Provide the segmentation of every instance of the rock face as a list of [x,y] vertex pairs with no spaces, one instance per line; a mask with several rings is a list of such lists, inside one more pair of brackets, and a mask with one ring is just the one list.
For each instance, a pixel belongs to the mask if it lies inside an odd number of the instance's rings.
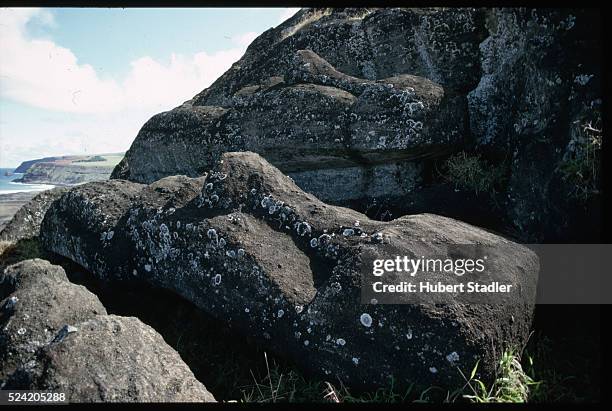
[[[412,197],[426,194],[428,186],[449,182],[434,172],[452,151],[466,150],[484,154],[505,178],[486,200],[465,198],[475,204],[487,201],[500,206],[496,213],[522,239],[532,241],[577,238],[568,222],[593,216],[597,182],[588,181],[590,197],[588,205],[569,195],[584,186],[575,170],[576,146],[585,143],[584,128],[588,123],[598,129],[601,103],[599,21],[596,12],[575,10],[481,9],[304,9],[282,24],[258,37],[239,61],[207,89],[175,109],[152,117],[142,128],[122,162],[114,169],[112,177],[145,183],[180,173],[194,178],[211,167],[224,151],[255,151],[293,178],[298,186],[325,201],[343,205],[376,200],[388,202],[404,214],[414,212],[409,206]],[[436,208],[461,218],[448,195],[432,196],[425,208]],[[587,221],[591,238],[596,232],[596,222]]]
[[[493,374],[499,354],[508,346],[522,347],[526,340],[531,322],[538,268],[537,257],[526,248],[471,225],[440,216],[424,214],[404,217],[388,222],[373,221],[354,210],[328,205],[300,189],[292,180],[255,153],[225,153],[219,166],[199,179],[182,176],[166,177],[148,186],[121,180],[87,184],[72,189],[50,208],[43,222],[40,239],[45,248],[75,261],[102,279],[140,280],[175,292],[242,333],[254,336],[281,355],[290,358],[307,371],[326,377],[335,376],[350,386],[373,386],[385,384],[391,374],[401,382],[455,386],[463,381],[455,367],[470,371],[479,357],[481,374],[485,379]],[[367,253],[404,255],[419,251],[440,253],[446,244],[502,244],[506,254],[496,256],[501,264],[493,269],[500,275],[519,284],[524,293],[510,305],[360,305],[362,257]]]
[[38,237],[40,226],[45,214],[51,203],[57,199],[68,190],[66,188],[56,188],[39,193],[35,196],[19,209],[13,217],[0,232],[0,240],[7,241],[17,241],[23,239]]
[[148,183],[169,175],[182,174],[194,177],[212,166],[222,152],[244,150],[255,151],[293,178],[299,186],[327,201],[406,193],[421,181],[421,165],[407,160],[436,154],[462,141],[466,125],[466,98],[457,95],[458,90],[468,89],[477,83],[477,78],[468,71],[449,69],[454,64],[464,66],[477,57],[479,44],[485,32],[476,28],[480,15],[472,10],[394,10],[360,10],[306,10],[255,40],[243,58],[209,88],[176,109],[153,117],[143,128],[123,161],[114,171],[113,177]]
[[69,282],[63,269],[46,261],[37,259],[22,262],[6,268],[0,280],[3,291],[0,318],[0,383],[2,388],[50,390],[66,393],[66,399],[71,402],[118,401],[214,401],[213,397],[196,379],[177,353],[153,329],[134,318],[106,315],[106,311],[96,296],[83,287]]
[[[515,228],[537,240],[545,234],[550,238],[576,242],[589,237],[580,227],[591,233],[591,240],[597,239],[601,223],[599,185],[600,164],[598,154],[601,147],[601,125],[602,87],[602,52],[600,19],[593,10],[546,9],[502,9],[489,12],[487,24],[490,35],[480,46],[480,64],[482,75],[477,87],[468,93],[468,102],[471,134],[478,145],[492,156],[506,157],[509,164],[509,176],[502,201],[509,218]],[[574,210],[576,203],[567,200],[578,196],[582,211]]]

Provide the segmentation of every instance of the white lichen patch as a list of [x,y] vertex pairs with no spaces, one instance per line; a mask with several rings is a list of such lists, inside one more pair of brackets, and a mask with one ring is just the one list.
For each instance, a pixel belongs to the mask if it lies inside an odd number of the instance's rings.
[[409,341],[410,340],[413,338],[413,333],[411,328],[410,327],[407,330],[406,337]]
[[457,352],[455,351],[453,351],[446,356],[447,361],[452,364],[453,364],[459,361],[460,358]]
[[367,313],[363,313],[362,315],[361,313],[360,320],[361,324],[365,327],[371,327],[372,323],[372,317]]

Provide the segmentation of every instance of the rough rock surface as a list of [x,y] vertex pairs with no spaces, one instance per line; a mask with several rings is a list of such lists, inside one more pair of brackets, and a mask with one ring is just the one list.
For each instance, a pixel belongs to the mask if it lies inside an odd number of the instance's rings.
[[[487,15],[487,25],[490,35],[480,46],[480,64],[482,75],[478,84],[468,95],[471,135],[481,149],[510,163],[508,182],[501,201],[511,223],[527,240],[558,239],[569,241],[584,240],[584,227],[587,239],[596,240],[601,224],[600,208],[597,204],[599,193],[593,193],[592,202],[575,210],[576,204],[567,201],[581,184],[590,185],[585,176],[583,182],[569,181],[563,171],[590,137],[585,132],[585,126],[601,128],[602,88],[602,67],[601,20],[595,10],[547,9],[493,9]],[[586,169],[599,170],[601,166],[591,151],[592,163]]]
[[[40,231],[43,246],[82,265],[99,278],[108,279],[111,273],[121,279],[139,280],[171,290],[238,330],[258,338],[281,355],[289,357],[307,371],[329,378],[336,376],[350,386],[372,386],[386,384],[391,373],[401,382],[455,386],[463,381],[455,367],[470,371],[479,357],[482,378],[490,377],[504,348],[524,345],[530,328],[538,269],[537,256],[527,249],[484,230],[448,218],[428,214],[403,217],[389,222],[373,221],[354,210],[328,205],[303,190],[259,155],[248,153],[225,153],[218,167],[198,179],[181,176],[167,177],[148,186],[121,180],[87,184],[70,190],[48,211]],[[360,305],[362,257],[367,253],[405,255],[420,251],[440,254],[448,244],[500,245],[495,273],[520,285],[524,293],[510,305]]]
[[7,241],[15,241],[38,237],[41,223],[47,210],[53,201],[54,201],[67,191],[67,188],[55,188],[50,190],[44,191],[36,195],[18,210],[13,217],[4,227],[0,232],[0,240]]
[[148,401],[214,401],[213,396],[196,379],[177,353],[167,345],[158,333],[135,318],[106,315],[106,311],[96,296],[83,287],[69,282],[63,269],[43,260],[36,259],[21,262],[7,268],[0,279],[3,300],[0,304],[0,385],[6,389],[40,389],[66,393],[69,402]]
[[19,367],[34,359],[36,351],[41,347],[49,343],[66,324],[75,324],[93,317],[98,314],[106,314],[106,311],[96,296],[83,287],[69,282],[63,269],[44,260],[36,259],[22,262],[8,267],[0,277],[0,283],[3,291],[2,296],[0,322],[2,329],[0,333],[0,355],[2,365],[0,369],[0,381],[4,379]]
[[326,200],[341,200],[408,192],[420,181],[421,165],[405,161],[424,156],[432,156],[461,142],[466,126],[466,98],[457,95],[457,91],[475,86],[478,78],[469,71],[451,69],[452,65],[463,66],[477,57],[484,31],[477,28],[478,13],[470,9],[450,10],[313,10],[303,11],[277,28],[266,32],[254,41],[243,58],[209,88],[174,110],[157,115],[145,124],[122,163],[113,171],[113,177],[148,183],[169,175],[184,174],[193,177],[210,168],[222,152],[246,150],[257,152],[290,176],[303,188]]
[[[576,239],[581,226],[587,226],[586,236],[594,240],[597,232],[596,204],[576,201],[569,195],[581,184],[562,174],[565,163],[575,157],[575,146],[585,139],[582,130],[588,123],[597,128],[601,109],[601,43],[598,11],[561,9],[473,9],[439,8],[413,9],[390,8],[382,9],[306,9],[254,40],[243,57],[211,86],[173,110],[154,116],[143,126],[123,161],[115,168],[112,177],[147,183],[169,175],[183,174],[194,177],[209,169],[223,151],[255,151],[293,178],[301,188],[335,204],[347,205],[354,200],[388,202],[404,214],[412,212],[409,199],[441,181],[430,160],[443,161],[449,152],[462,150],[483,152],[506,178],[488,200],[471,198],[468,192],[463,200],[500,206],[496,216],[524,241]],[[448,193],[430,198],[424,209],[434,206],[462,219]]]

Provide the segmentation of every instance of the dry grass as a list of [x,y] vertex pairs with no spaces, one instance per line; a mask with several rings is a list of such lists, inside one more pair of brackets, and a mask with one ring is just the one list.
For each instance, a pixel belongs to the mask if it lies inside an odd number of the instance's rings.
[[331,15],[332,9],[327,7],[326,9],[314,11],[310,16],[299,22],[296,25],[289,27],[282,32],[282,40],[292,36],[298,31],[303,28],[313,23],[321,18],[325,16]]

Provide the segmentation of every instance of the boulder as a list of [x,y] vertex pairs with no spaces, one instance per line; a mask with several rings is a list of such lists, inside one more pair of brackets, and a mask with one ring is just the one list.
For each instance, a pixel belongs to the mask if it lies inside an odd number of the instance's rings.
[[[47,212],[41,231],[41,243],[48,249],[81,264],[101,279],[113,278],[142,281],[172,291],[241,332],[257,338],[280,355],[291,359],[306,371],[327,378],[337,377],[346,385],[363,388],[386,384],[391,374],[402,384],[414,383],[452,387],[464,382],[457,368],[469,373],[479,358],[481,378],[490,378],[505,347],[522,348],[528,337],[535,300],[535,288],[539,267],[537,257],[530,250],[482,229],[449,218],[427,214],[408,216],[388,222],[374,221],[353,210],[326,204],[298,187],[296,183],[256,153],[225,153],[218,166],[196,179],[183,176],[166,177],[148,186],[120,180],[88,184],[72,189]],[[360,300],[364,259],[368,255],[411,255],[420,251],[433,254],[447,253],[447,244],[475,244],[496,246],[494,274],[517,284],[523,292],[510,305],[446,304],[361,305]]]
[[194,376],[177,352],[172,349],[155,330],[133,317],[121,317],[113,315],[105,315],[96,317],[71,327],[64,328],[51,343],[39,350],[36,367],[20,369],[20,379],[35,381],[35,385],[26,387],[65,393],[68,402],[215,402],[214,398]]
[[70,402],[147,401],[169,402],[214,401],[213,396],[195,378],[189,368],[157,332],[137,319],[108,315],[97,297],[82,286],[70,283],[63,269],[44,260],[36,259],[24,261],[8,267],[0,278],[3,299],[0,303],[0,387],[6,389],[49,390],[66,394],[66,400]]
[[0,381],[4,380],[18,368],[33,360],[38,349],[48,344],[65,325],[78,323],[98,315],[106,314],[106,310],[95,295],[82,286],[70,283],[63,269],[44,260],[35,259],[24,261],[6,268],[0,279],[0,286],[3,291],[0,316],[0,358],[2,358],[0,370]]
[[19,209],[13,217],[0,232],[0,240],[7,241],[18,241],[38,237],[40,226],[46,212],[52,202],[59,198],[62,194],[66,192],[68,188],[60,187],[44,191],[35,196]]

